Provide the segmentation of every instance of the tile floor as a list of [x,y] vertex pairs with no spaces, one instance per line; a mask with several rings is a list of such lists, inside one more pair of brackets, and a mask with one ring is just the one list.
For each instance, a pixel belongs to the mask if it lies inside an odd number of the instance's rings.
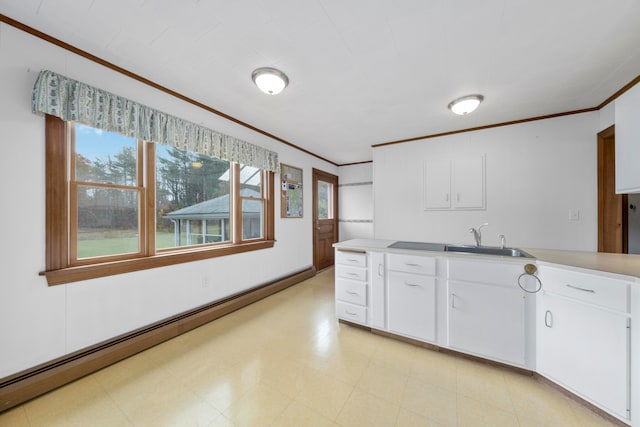
[[548,386],[520,374],[414,346],[337,323],[334,317],[333,269],[329,269],[302,283],[211,323],[22,405],[0,415],[0,426],[302,426],[471,426],[570,427],[609,426],[606,421]]

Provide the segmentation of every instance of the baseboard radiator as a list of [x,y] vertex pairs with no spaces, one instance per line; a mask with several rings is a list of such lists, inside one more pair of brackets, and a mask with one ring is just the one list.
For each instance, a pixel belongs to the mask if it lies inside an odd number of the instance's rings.
[[61,357],[7,377],[0,379],[0,412],[4,411],[82,377],[182,334],[294,285],[315,275],[315,269],[310,267],[285,277],[259,286],[224,299],[204,305],[95,345]]

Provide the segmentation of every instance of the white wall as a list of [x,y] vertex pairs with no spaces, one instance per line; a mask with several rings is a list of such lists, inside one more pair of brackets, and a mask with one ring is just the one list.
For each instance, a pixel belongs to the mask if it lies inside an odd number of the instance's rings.
[[597,132],[601,132],[601,131],[606,129],[615,123],[615,102],[610,102],[599,110],[599,122]]
[[358,238],[373,238],[373,163],[366,163],[339,167],[339,239],[340,241]]
[[[30,100],[33,84],[40,69],[48,69],[278,152],[282,162],[304,168],[304,182],[311,182],[311,171],[313,167],[338,175],[337,167],[151,88],[0,22],[0,140],[3,144],[3,154],[0,159],[2,206],[0,213],[3,241],[0,251],[2,277],[0,284],[0,378],[192,308],[308,267],[312,265],[312,233],[311,214],[300,220],[280,220],[279,200],[276,196],[275,248],[57,286],[49,287],[44,277],[38,275],[44,268],[45,187],[44,168],[44,118],[31,113]],[[312,194],[308,189],[304,199],[304,212],[311,212]],[[209,279],[210,285],[203,287],[204,277]]]
[[[600,118],[598,112],[586,113],[429,139],[374,148],[374,233],[376,238],[472,244],[473,239],[468,230],[485,222],[491,223],[483,231],[483,244],[499,245],[498,234],[505,234],[508,246],[585,250],[596,250],[597,244],[597,135]],[[423,211],[422,206],[422,161],[432,156],[456,156],[486,153],[486,211]],[[579,210],[579,221],[568,221],[569,209]]]

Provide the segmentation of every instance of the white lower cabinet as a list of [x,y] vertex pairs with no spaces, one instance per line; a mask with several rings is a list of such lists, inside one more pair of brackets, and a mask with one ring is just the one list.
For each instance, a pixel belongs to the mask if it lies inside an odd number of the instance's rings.
[[380,252],[368,252],[369,259],[370,271],[369,275],[370,279],[369,290],[370,288],[370,298],[369,307],[370,317],[369,322],[372,327],[379,329],[386,329],[386,293],[385,270],[385,254]]
[[[550,379],[605,410],[623,419],[629,420],[630,390],[630,318],[626,310],[626,303],[619,304],[620,300],[607,296],[624,294],[627,289],[627,284],[596,276],[556,269],[547,269],[542,281],[547,289],[541,297],[538,325],[538,371]],[[599,295],[603,297],[601,301],[596,300]],[[625,308],[621,312],[613,308]]]
[[368,257],[366,251],[346,250],[336,249],[335,258],[335,280],[336,316],[339,318],[364,325],[368,324],[368,320],[367,307],[369,303],[368,264]]
[[392,332],[430,342],[434,342],[436,338],[436,277],[392,271],[389,272],[388,289],[388,329]]
[[[499,362],[533,370],[621,420],[631,422],[631,406],[640,407],[631,393],[636,391],[639,374],[631,368],[639,356],[631,354],[631,346],[640,347],[635,339],[640,335],[632,329],[631,317],[636,315],[640,302],[640,292],[630,286],[632,279],[596,271],[539,262],[537,275],[543,285],[541,291],[534,294],[525,291],[517,285],[527,260],[507,260],[468,256],[436,256],[350,249],[341,252],[337,247],[336,260],[336,314],[338,318]],[[525,276],[521,279],[526,290],[536,289],[537,279]],[[640,426],[636,419],[631,424]]]
[[[449,261],[448,288],[448,344],[451,348],[499,361],[520,366],[530,366],[527,362],[527,344],[534,339],[533,333],[527,334],[526,317],[535,315],[535,309],[527,310],[526,294],[518,285],[519,276],[524,272],[524,263],[498,262],[491,260],[471,260],[452,257]],[[536,301],[530,296],[531,303]]]
[[525,312],[524,297],[521,291],[498,286],[478,283],[449,282],[449,347],[512,364],[525,365]]
[[374,252],[355,250],[344,250],[336,249],[335,282],[336,314],[338,318],[380,329],[386,329],[386,310],[385,303],[386,299],[385,284],[385,254],[381,252]]
[[436,339],[436,258],[432,257],[397,254],[388,254],[387,292],[388,330],[401,335],[433,343]]

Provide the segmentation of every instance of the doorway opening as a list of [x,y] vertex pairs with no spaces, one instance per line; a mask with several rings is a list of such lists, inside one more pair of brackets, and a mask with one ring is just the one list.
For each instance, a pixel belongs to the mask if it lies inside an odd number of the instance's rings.
[[338,177],[323,171],[313,168],[312,173],[313,197],[313,263],[317,272],[334,264],[334,250],[332,245],[338,241]]
[[629,220],[630,212],[635,222],[635,204],[629,202],[629,195],[623,194],[616,194],[615,189],[615,126],[611,126],[598,134],[598,252],[623,253],[630,253],[630,241],[633,251],[640,243],[640,233],[630,232]]

